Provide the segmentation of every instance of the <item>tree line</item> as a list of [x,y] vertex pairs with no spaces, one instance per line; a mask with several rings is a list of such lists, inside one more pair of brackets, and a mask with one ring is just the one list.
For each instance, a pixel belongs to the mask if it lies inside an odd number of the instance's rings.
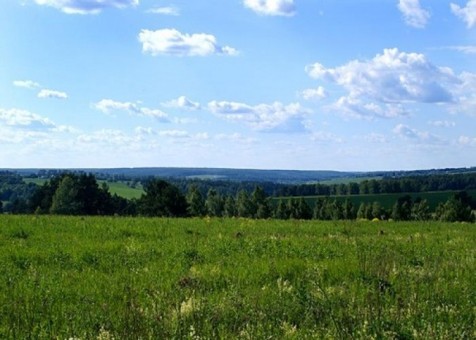
[[476,189],[476,171],[467,173],[440,175],[425,175],[393,178],[389,177],[385,177],[381,179],[372,179],[355,182],[336,184],[324,184],[320,183],[312,184],[290,185],[284,185],[276,188],[275,196],[298,196],[353,195],[376,194],[413,193],[441,191],[463,191]]
[[94,175],[88,174],[63,173],[52,178],[41,186],[37,186],[31,196],[16,203],[15,208],[6,211],[13,213],[55,214],[64,215],[103,215],[181,217],[237,217],[263,219],[271,218],[282,219],[352,220],[356,219],[405,220],[474,221],[474,215],[472,210],[476,208],[476,204],[465,191],[459,192],[443,203],[439,204],[435,211],[431,211],[427,201],[407,195],[399,197],[391,209],[386,209],[377,201],[370,204],[362,203],[356,207],[348,198],[344,201],[329,197],[321,197],[312,201],[303,197],[277,199],[269,196],[261,186],[255,186],[252,191],[241,189],[234,195],[222,194],[214,188],[209,188],[205,195],[197,185],[190,185],[185,193],[175,185],[162,179],[150,178],[144,184],[144,194],[138,199],[129,200],[110,193],[106,182],[99,185]]

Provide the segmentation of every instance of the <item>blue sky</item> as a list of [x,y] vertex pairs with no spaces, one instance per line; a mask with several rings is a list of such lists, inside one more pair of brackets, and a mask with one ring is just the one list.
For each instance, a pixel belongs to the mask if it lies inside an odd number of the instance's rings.
[[476,166],[476,0],[431,1],[427,0],[215,0],[204,1],[166,0],[3,0],[0,15],[0,167],[136,167],[143,166],[220,167],[274,169],[391,170]]

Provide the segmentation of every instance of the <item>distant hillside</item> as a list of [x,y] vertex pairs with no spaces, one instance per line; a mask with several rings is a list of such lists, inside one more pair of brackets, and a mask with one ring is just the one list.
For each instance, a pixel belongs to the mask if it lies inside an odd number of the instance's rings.
[[202,179],[245,182],[268,182],[288,184],[299,184],[321,182],[340,183],[347,183],[353,181],[359,182],[359,180],[367,178],[394,178],[425,175],[436,175],[466,173],[476,172],[476,167],[468,168],[456,168],[402,171],[345,172],[320,170],[316,171],[286,170],[229,169],[219,168],[191,168],[152,167],[148,168],[117,168],[103,169],[87,168],[65,169],[6,169],[17,173],[25,177],[32,177],[49,178],[54,175],[65,171],[92,173],[99,179],[133,180],[148,177],[160,177],[168,179]]
[[236,181],[266,182],[285,183],[305,183],[322,181],[359,176],[358,172],[318,171],[280,170],[229,169],[211,168],[123,168],[101,169],[92,169],[85,168],[81,169],[11,169],[11,170],[23,176],[30,176],[35,175],[46,178],[63,171],[84,172],[95,174],[98,178],[107,177],[127,178],[128,179],[150,177],[150,176],[174,179],[206,179]]

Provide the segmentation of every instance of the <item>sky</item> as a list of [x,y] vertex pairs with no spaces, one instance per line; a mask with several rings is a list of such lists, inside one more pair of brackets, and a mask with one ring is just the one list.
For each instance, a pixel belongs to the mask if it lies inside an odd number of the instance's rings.
[[476,166],[476,0],[154,0],[3,0],[0,12],[0,168],[209,167],[234,168],[361,171],[422,169]]

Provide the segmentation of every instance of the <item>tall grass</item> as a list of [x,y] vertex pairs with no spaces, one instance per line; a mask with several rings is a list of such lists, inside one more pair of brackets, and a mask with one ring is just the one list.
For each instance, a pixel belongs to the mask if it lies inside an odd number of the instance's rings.
[[171,338],[206,339],[255,338],[381,338],[410,339],[415,338],[464,339],[476,337],[476,284],[474,278],[476,233],[475,224],[269,221],[238,219],[168,219],[26,216],[0,216],[0,338],[108,339]]

